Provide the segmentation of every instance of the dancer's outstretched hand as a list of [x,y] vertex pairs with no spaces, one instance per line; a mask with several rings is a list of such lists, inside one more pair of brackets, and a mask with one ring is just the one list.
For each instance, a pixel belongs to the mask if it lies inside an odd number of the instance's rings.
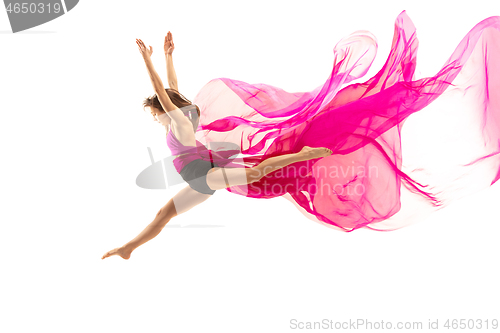
[[136,39],[136,43],[138,44],[140,53],[141,53],[144,59],[149,58],[150,58],[153,52],[152,46],[149,46],[150,49],[148,49],[145,45],[142,40],[138,39]]
[[166,55],[167,54],[171,55],[174,49],[174,45],[172,35],[173,34],[169,31],[165,37],[164,46],[164,50]]

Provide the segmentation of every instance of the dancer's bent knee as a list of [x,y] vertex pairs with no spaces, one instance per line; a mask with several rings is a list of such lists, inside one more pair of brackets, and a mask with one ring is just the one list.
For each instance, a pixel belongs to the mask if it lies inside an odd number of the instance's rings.
[[207,183],[209,187],[215,190],[226,188],[234,186],[240,186],[255,182],[262,178],[263,174],[260,169],[250,168],[213,168],[207,175]]
[[258,166],[255,167],[246,169],[247,177],[247,183],[249,184],[260,181],[261,179],[264,175],[265,174],[263,170]]

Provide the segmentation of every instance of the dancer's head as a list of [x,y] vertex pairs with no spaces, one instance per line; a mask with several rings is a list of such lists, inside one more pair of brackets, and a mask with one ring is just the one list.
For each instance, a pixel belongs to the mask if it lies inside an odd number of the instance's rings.
[[[167,88],[165,90],[173,104],[175,105],[186,115],[193,125],[193,129],[195,133],[198,127],[200,115],[200,110],[198,106],[192,103],[175,89]],[[156,94],[146,98],[143,103],[143,108],[148,107],[156,109],[164,113],[165,111],[162,106]]]

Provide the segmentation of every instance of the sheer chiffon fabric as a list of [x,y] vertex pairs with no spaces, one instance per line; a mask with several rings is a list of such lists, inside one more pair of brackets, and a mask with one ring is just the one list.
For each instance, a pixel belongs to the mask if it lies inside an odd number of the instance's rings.
[[196,136],[198,141],[208,146],[213,142],[225,142],[238,145],[242,153],[229,164],[227,153],[220,165],[231,167],[251,167],[272,156],[298,152],[305,146],[330,148],[333,152],[332,156],[293,164],[274,172],[247,186],[235,186],[227,189],[234,193],[256,198],[271,198],[283,196],[293,202],[300,211],[314,221],[347,232],[362,228],[385,231],[398,229],[411,223],[459,198],[492,185],[500,176],[500,17],[490,17],[477,24],[463,39],[438,73],[431,77],[415,79],[416,58],[418,45],[415,27],[404,10],[396,19],[391,50],[387,60],[378,73],[363,83],[349,84],[367,73],[376,55],[377,45],[375,37],[367,31],[358,31],[342,39],[334,48],[333,68],[326,82],[312,91],[291,93],[270,85],[249,83],[227,78],[217,78],[207,83],[192,101],[201,108],[200,126]]

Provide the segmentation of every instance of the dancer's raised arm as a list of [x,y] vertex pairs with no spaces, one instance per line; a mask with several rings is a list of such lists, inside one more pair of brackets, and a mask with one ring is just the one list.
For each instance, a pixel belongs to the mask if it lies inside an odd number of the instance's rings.
[[169,31],[167,35],[165,37],[164,45],[164,49],[166,61],[167,75],[169,87],[178,91],[178,84],[175,70],[174,69],[172,55],[174,49],[174,45],[172,35],[170,31]]
[[155,92],[157,95],[160,103],[167,114],[174,122],[180,125],[187,122],[191,126],[192,126],[189,121],[184,115],[182,111],[176,106],[172,102],[166,92],[160,77],[154,68],[151,57],[153,50],[151,46],[148,50],[142,41],[143,40],[137,39],[136,42],[143,57]]

